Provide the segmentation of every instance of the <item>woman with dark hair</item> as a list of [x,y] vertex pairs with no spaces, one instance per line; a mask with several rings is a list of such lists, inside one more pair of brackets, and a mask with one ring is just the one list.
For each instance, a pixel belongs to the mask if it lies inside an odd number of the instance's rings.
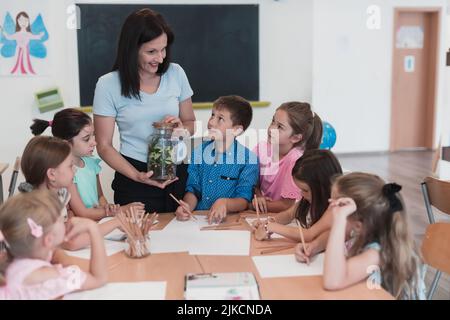
[[[160,182],[151,179],[153,172],[147,172],[147,158],[149,137],[152,133],[152,123],[162,121],[174,124],[176,128],[193,134],[195,118],[193,110],[191,97],[193,93],[184,70],[177,64],[170,62],[170,53],[174,35],[162,16],[153,10],[146,8],[137,11],[128,16],[121,30],[116,59],[113,67],[113,71],[99,78],[96,86],[93,107],[95,132],[98,152],[101,158],[116,171],[112,185],[115,203],[122,204],[133,202],[143,202],[147,211],[170,212],[176,209],[176,203],[168,196],[170,192],[181,198],[184,193],[186,178],[186,165],[179,165],[177,169],[178,181],[176,179]],[[120,135],[120,153],[115,149],[112,142],[115,124],[118,126]]]

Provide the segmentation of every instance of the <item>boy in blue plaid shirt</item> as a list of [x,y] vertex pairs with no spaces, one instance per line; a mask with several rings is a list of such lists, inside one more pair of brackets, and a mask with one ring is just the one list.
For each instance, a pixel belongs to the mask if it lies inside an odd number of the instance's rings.
[[254,153],[237,141],[236,137],[244,132],[250,124],[252,117],[252,109],[248,101],[238,96],[224,96],[217,99],[214,103],[211,116],[208,122],[208,135],[211,140],[194,149],[188,169],[188,178],[185,195],[176,211],[177,220],[189,220],[192,209],[199,210],[209,210],[208,219],[209,223],[222,221],[228,212],[237,212],[245,210],[253,195],[253,189],[257,182],[259,175],[259,167],[257,157]]

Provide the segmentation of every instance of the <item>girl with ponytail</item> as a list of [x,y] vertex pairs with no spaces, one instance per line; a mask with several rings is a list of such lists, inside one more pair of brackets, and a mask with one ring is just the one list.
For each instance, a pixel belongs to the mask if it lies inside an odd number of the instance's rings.
[[[96,145],[92,120],[86,113],[74,108],[68,108],[60,111],[55,114],[53,120],[49,121],[38,119],[34,119],[33,124],[29,127],[34,135],[41,135],[50,125],[53,136],[68,142],[70,146],[74,164],[76,171],[72,183],[68,186],[68,190],[71,196],[70,203],[70,208],[75,215],[81,217],[89,218],[97,221],[105,217],[114,216],[118,209],[118,205],[108,203],[103,193],[100,178],[101,169],[100,164],[101,160],[93,155]],[[140,210],[144,208],[143,203],[132,203],[122,207],[122,211],[126,211],[129,207],[134,206]]]
[[305,151],[310,150],[318,149],[320,145],[322,136],[322,122],[320,118],[312,109],[309,103],[295,101],[283,103],[276,111],[269,126],[267,141],[262,142],[257,145],[254,151],[258,156],[260,165],[260,173],[259,186],[255,190],[257,202],[254,199],[249,208],[254,210],[257,204],[262,213],[273,212],[280,212],[288,209],[294,205],[295,201],[301,198],[301,194],[292,177],[292,170],[297,160],[302,156]]
[[[328,240],[324,265],[324,288],[331,290],[341,289],[366,279],[367,285],[372,288],[380,286],[399,299],[425,299],[424,271],[422,267],[420,256],[415,247],[408,224],[406,213],[400,193],[401,187],[394,183],[386,183],[378,176],[365,173],[354,172],[337,178],[332,188],[332,198],[330,202],[330,208],[333,218],[333,223]],[[345,242],[346,236],[346,227],[351,230],[349,241]]]

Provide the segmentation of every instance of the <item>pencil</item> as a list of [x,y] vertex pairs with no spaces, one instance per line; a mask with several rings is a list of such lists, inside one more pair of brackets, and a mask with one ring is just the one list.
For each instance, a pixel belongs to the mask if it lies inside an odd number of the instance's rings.
[[256,209],[257,218],[258,222],[260,222],[259,207],[258,201],[255,193],[254,197]]
[[201,230],[216,230],[225,229],[234,226],[239,226],[242,224],[240,223],[228,223],[226,224],[210,226],[206,226],[201,228]]
[[[168,194],[175,200],[173,201],[175,201],[181,206],[182,206],[181,202],[171,193]],[[193,213],[189,211],[188,211],[188,212],[193,219],[196,220],[198,219],[193,215]]]
[[[306,253],[306,246],[303,233],[302,228],[299,221],[296,218],[296,223],[298,227],[299,232],[302,244],[305,255]],[[309,262],[308,263],[309,265]]]
[[263,250],[259,253],[263,254],[272,253],[289,249],[293,248],[293,245],[288,245],[290,246],[280,246],[269,249]]

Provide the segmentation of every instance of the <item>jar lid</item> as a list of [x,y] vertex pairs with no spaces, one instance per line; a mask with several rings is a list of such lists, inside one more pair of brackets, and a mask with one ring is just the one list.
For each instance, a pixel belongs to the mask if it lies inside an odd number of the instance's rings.
[[173,129],[177,126],[176,125],[175,123],[157,122],[153,122],[152,126],[157,129]]

